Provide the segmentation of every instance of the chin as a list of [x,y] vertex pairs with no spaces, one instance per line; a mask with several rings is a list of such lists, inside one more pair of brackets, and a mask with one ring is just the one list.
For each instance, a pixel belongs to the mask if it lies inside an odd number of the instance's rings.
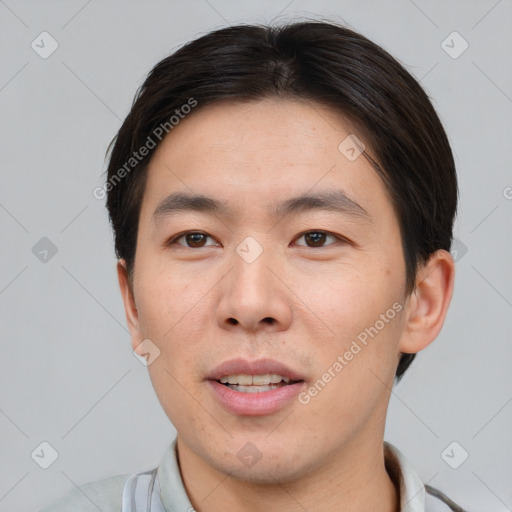
[[305,473],[304,468],[298,467],[288,463],[283,463],[277,460],[264,463],[262,459],[252,467],[244,467],[240,464],[226,465],[216,468],[220,471],[228,475],[232,478],[238,480],[257,485],[274,485],[278,483],[282,484],[294,481],[301,477]]
[[[222,473],[240,481],[261,485],[291,482],[303,476],[315,466],[314,461],[305,460],[296,447],[282,444],[275,446],[267,440],[265,446],[258,450],[255,445],[262,446],[265,441],[254,440],[254,443],[246,442],[239,449],[240,443],[236,443],[236,448],[229,447],[225,452],[217,454],[209,452],[206,459],[213,468]],[[309,458],[314,454],[308,452]],[[321,461],[317,464],[321,466]]]

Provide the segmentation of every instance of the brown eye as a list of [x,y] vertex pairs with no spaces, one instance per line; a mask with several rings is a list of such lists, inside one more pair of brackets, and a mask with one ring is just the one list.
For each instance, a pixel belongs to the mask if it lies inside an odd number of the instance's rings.
[[[213,238],[208,235],[204,233],[198,232],[187,232],[173,239],[169,242],[169,246],[174,243],[190,248],[197,248],[208,247],[204,244],[208,238]],[[182,239],[185,239],[185,244],[178,242]]]
[[[327,238],[330,238],[335,240],[340,240],[340,238],[336,236],[326,232],[320,231],[310,231],[301,235],[299,238],[304,238],[306,242],[306,246],[314,248],[317,247],[323,247]],[[326,245],[332,245],[331,243]],[[303,244],[297,244],[300,245],[305,245]]]
[[202,247],[204,243],[206,238],[204,234],[198,233],[194,233],[185,235],[186,240],[188,245],[192,247]]

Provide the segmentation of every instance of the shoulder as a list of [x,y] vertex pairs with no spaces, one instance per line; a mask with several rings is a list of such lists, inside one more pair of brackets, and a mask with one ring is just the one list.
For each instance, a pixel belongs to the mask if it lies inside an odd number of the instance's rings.
[[86,484],[75,489],[57,501],[42,509],[38,512],[69,512],[69,510],[80,510],[80,512],[98,512],[99,509],[103,512],[120,512],[122,504],[122,496],[124,485],[131,475],[120,475]]

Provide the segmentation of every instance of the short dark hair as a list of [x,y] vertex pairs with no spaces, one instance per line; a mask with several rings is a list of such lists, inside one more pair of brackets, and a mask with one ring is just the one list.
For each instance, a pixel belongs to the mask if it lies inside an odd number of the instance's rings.
[[[399,220],[406,271],[406,295],[413,293],[418,265],[426,262],[431,254],[439,249],[450,251],[453,225],[457,207],[458,189],[454,160],[445,131],[427,95],[419,84],[400,63],[382,48],[357,32],[334,23],[319,21],[286,23],[279,26],[239,25],[213,31],[188,43],[155,65],[135,95],[132,108],[109,147],[110,155],[107,171],[107,206],[114,233],[116,256],[125,260],[131,284],[135,259],[139,215],[150,158],[162,139],[194,104],[194,113],[210,104],[222,101],[248,101],[272,97],[304,100],[327,106],[354,123],[364,138],[365,147],[372,149],[373,159],[367,152],[363,153],[383,180]],[[398,381],[415,358],[415,354],[401,354],[396,373]],[[137,152],[144,147],[145,159]]]

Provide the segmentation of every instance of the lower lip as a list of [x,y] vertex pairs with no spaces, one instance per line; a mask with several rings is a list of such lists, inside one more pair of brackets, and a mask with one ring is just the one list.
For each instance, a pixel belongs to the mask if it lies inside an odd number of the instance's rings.
[[272,390],[256,393],[246,393],[234,390],[225,385],[218,382],[209,380],[208,382],[217,399],[223,407],[232,413],[239,415],[262,415],[271,414],[282,409],[298,395],[305,384],[303,381],[283,386]]

